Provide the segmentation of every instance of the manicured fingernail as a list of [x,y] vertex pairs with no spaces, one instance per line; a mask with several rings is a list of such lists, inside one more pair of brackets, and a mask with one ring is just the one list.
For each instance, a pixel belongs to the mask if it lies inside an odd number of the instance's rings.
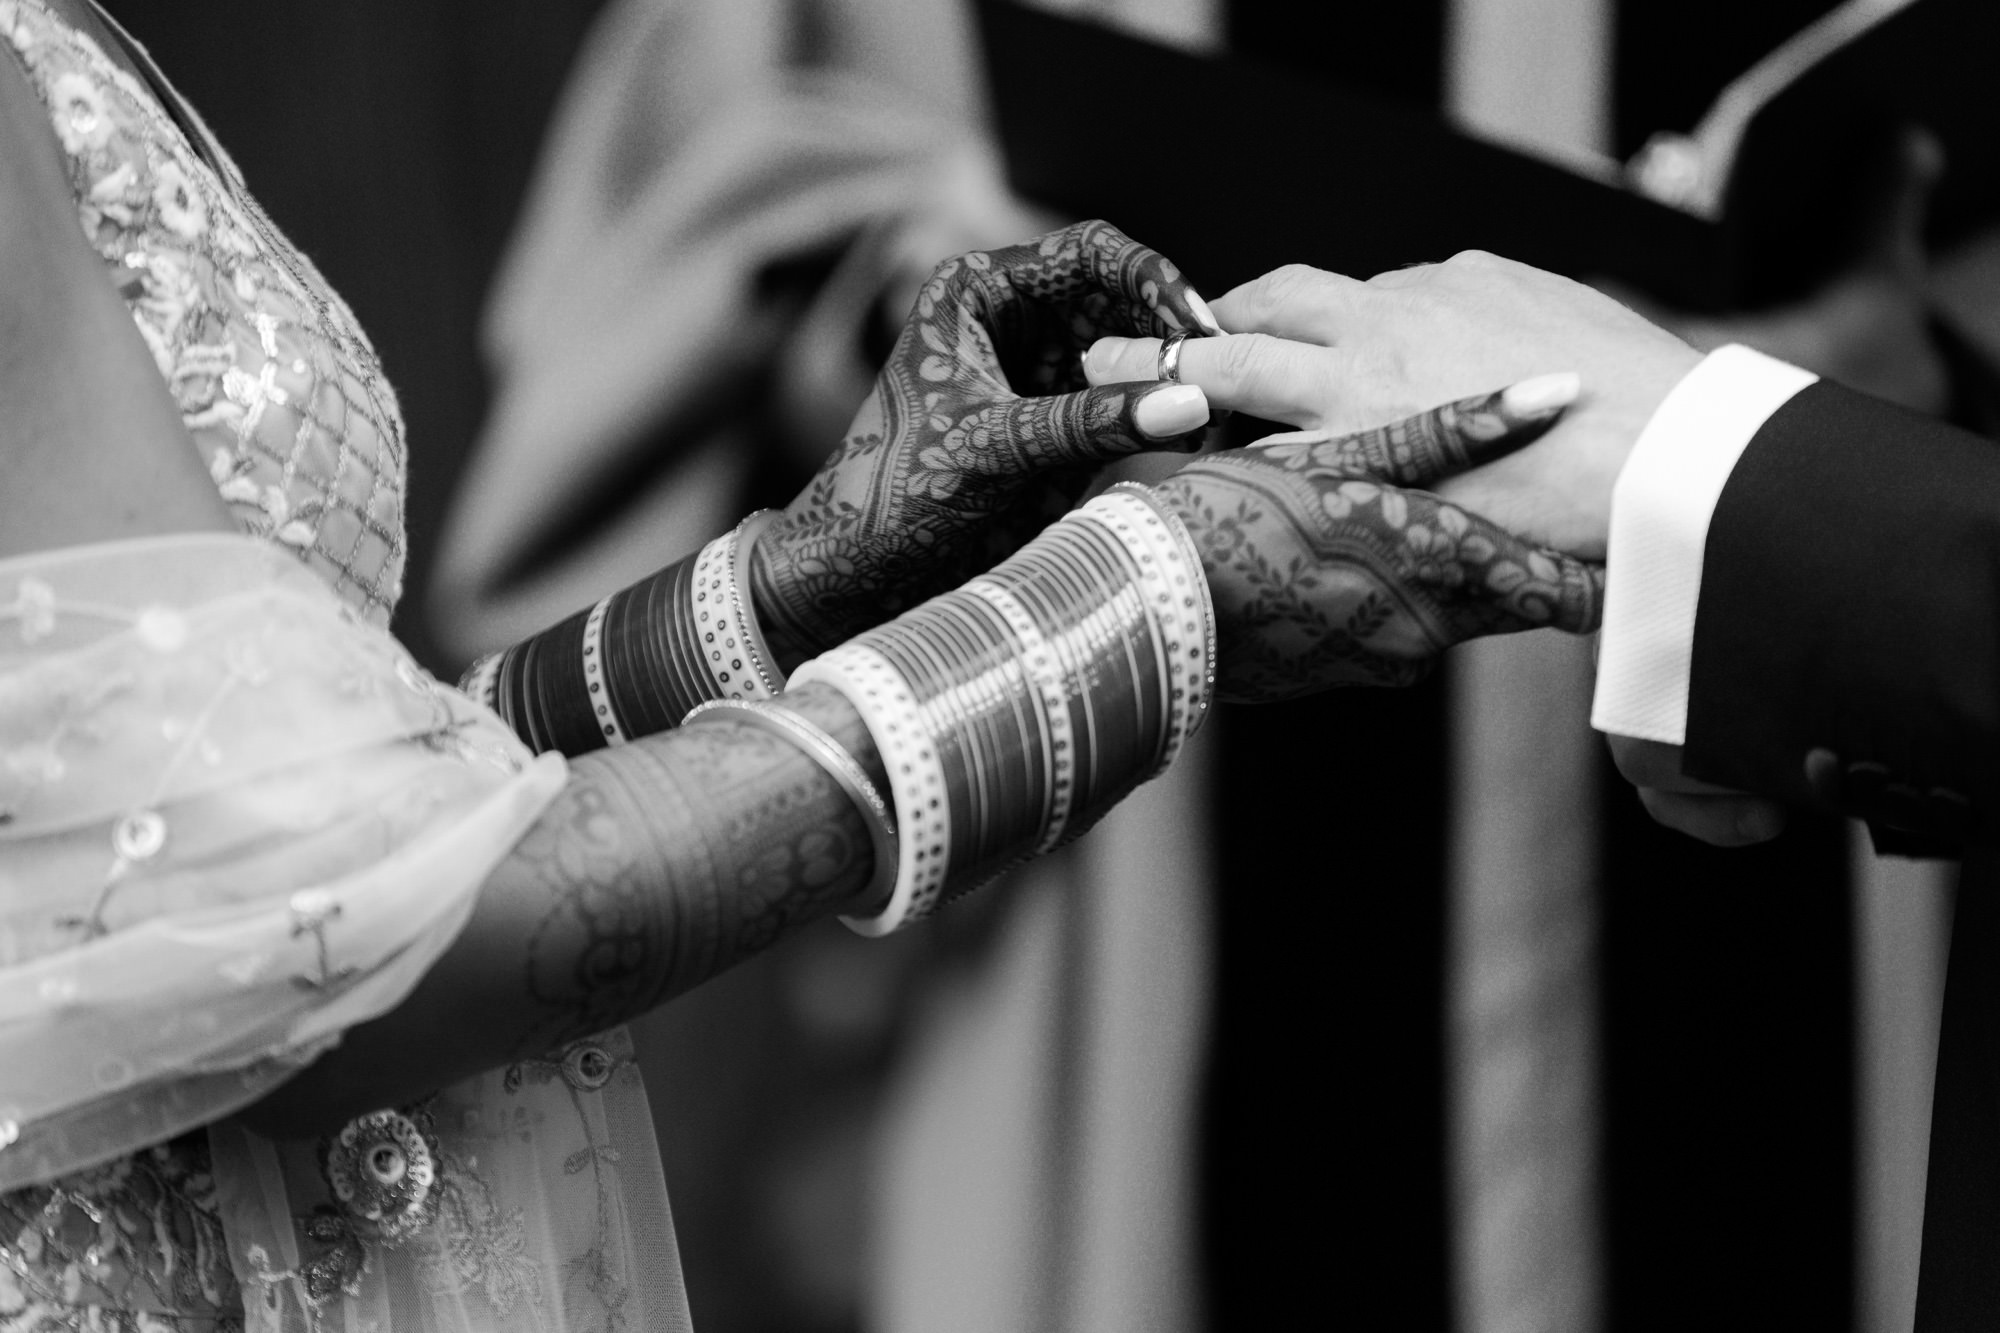
[[1249,442],[1247,448],[1261,448],[1269,446],[1327,443],[1332,437],[1329,431],[1322,429],[1278,433]]
[[1153,439],[1165,439],[1185,435],[1203,426],[1209,418],[1208,404],[1204,393],[1198,386],[1177,384],[1149,392],[1135,408],[1135,423],[1141,432]]
[[1502,405],[1510,414],[1523,417],[1547,415],[1574,402],[1580,390],[1580,378],[1575,372],[1563,372],[1526,379],[1511,386],[1502,394]]
[[1093,384],[1112,382],[1116,378],[1109,369],[1116,365],[1119,355],[1129,340],[1117,337],[1102,337],[1085,350],[1083,363],[1086,379]]
[[1196,318],[1206,330],[1212,334],[1220,334],[1222,329],[1207,303],[1196,292],[1189,290],[1186,294],[1186,300]]

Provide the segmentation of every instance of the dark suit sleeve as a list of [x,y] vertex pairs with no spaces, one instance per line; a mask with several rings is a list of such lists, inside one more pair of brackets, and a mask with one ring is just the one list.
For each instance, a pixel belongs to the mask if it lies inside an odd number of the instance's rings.
[[1883,828],[1953,841],[2000,842],[2000,448],[1988,440],[1822,381],[1800,392],[1763,425],[1733,469],[1713,514],[1705,546],[1691,660],[1685,758],[1687,775],[1732,787],[1798,799],[1827,799]]

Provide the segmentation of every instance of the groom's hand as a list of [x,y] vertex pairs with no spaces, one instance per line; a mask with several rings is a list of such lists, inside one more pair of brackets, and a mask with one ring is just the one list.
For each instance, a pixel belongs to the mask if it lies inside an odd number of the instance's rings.
[[[1443,263],[1396,270],[1363,282],[1299,265],[1280,269],[1235,289],[1213,304],[1225,337],[1189,340],[1180,351],[1180,376],[1203,389],[1212,405],[1307,429],[1346,433],[1400,419],[1438,402],[1460,399],[1541,373],[1576,371],[1583,390],[1575,406],[1546,436],[1516,453],[1438,487],[1443,496],[1524,536],[1591,559],[1604,556],[1612,487],[1637,437],[1666,394],[1701,358],[1693,348],[1603,294],[1576,282],[1492,255],[1468,251]],[[1155,339],[1106,338],[1093,345],[1084,366],[1092,383],[1106,384],[1152,377],[1159,344]]]
[[1635,786],[1642,805],[1656,822],[1718,847],[1744,846],[1767,841],[1784,830],[1786,819],[1783,807],[1773,802],[1685,777],[1682,771],[1682,747],[1612,735],[1607,737],[1612,758],[1621,775]]

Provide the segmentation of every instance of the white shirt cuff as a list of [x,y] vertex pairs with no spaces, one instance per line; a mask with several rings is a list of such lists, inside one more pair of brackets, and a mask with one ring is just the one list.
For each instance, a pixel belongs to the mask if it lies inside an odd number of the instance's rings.
[[1608,733],[1678,745],[1685,741],[1691,655],[1705,544],[1714,508],[1740,455],[1771,415],[1818,377],[1742,346],[1728,346],[1711,353],[1667,395],[1640,436],[1615,485],[1610,518],[1605,606],[1591,725]]

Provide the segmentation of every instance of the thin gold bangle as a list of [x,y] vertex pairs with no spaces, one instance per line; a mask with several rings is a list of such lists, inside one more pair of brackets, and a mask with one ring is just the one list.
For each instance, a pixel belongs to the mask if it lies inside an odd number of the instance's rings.
[[869,828],[874,864],[865,899],[870,911],[890,897],[899,867],[898,833],[895,820],[884,798],[855,759],[826,731],[777,702],[761,700],[713,700],[694,707],[683,720],[684,726],[702,716],[724,712],[738,714],[749,724],[785,737],[813,758],[841,787],[861,811]]

